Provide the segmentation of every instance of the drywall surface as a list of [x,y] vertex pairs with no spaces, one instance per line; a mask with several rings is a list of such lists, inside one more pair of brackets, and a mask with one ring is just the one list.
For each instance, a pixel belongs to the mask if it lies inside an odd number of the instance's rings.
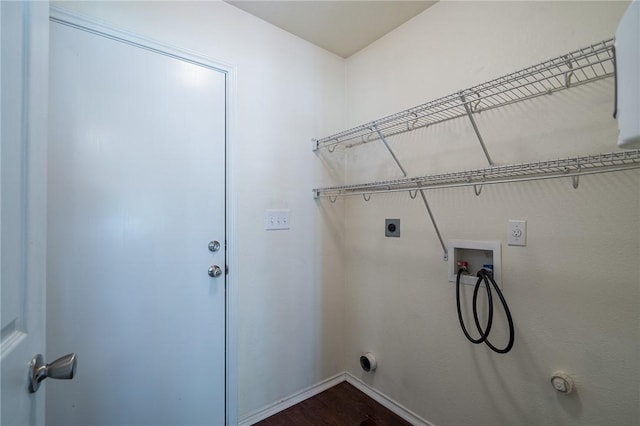
[[[343,325],[343,286],[341,208],[318,208],[310,190],[316,184],[329,184],[343,173],[336,163],[324,164],[311,150],[311,138],[343,128],[344,86],[344,60],[222,2],[63,2],[54,5],[110,24],[120,29],[198,53],[234,67],[235,93],[232,98],[231,147],[235,161],[231,164],[237,199],[237,239],[238,263],[231,266],[239,291],[239,418],[260,409],[344,370]],[[265,231],[265,209],[291,209],[291,229],[287,231]],[[197,372],[199,366],[187,366],[188,371]]]
[[[447,281],[447,263],[419,196],[413,201],[406,192],[373,196],[368,203],[358,196],[345,199],[347,242],[346,338],[347,370],[435,425],[624,425],[640,423],[640,282],[637,263],[640,258],[640,171],[634,171],[581,177],[578,190],[573,189],[570,179],[486,186],[478,197],[471,187],[428,191],[427,196],[444,239],[501,240],[503,289],[515,322],[515,347],[503,356],[466,340],[460,329],[455,308],[455,285]],[[441,2],[347,60],[347,126],[357,125],[457,91],[613,36],[627,2]],[[616,151],[617,128],[613,118],[613,79],[608,79],[475,116],[494,161],[501,164]],[[388,140],[411,176],[488,166],[468,120],[459,119]],[[402,176],[381,144],[370,143],[347,150],[348,184]],[[508,219],[527,219],[527,247],[515,247],[506,245]],[[575,379],[577,390],[571,395],[558,394],[549,383],[552,372],[562,369]],[[357,357],[369,351],[377,355],[378,369],[374,374],[362,372]],[[401,218],[401,238],[384,238],[384,218]],[[507,343],[503,317],[497,316],[491,338],[496,347]]]

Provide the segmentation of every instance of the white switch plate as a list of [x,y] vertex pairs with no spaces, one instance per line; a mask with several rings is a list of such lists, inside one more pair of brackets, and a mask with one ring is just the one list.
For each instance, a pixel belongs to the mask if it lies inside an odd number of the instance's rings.
[[508,240],[507,238],[508,245],[515,246],[526,246],[526,220],[509,220],[508,227]]
[[282,210],[266,209],[266,230],[283,230],[290,229],[290,210],[286,209],[287,210],[281,209]]

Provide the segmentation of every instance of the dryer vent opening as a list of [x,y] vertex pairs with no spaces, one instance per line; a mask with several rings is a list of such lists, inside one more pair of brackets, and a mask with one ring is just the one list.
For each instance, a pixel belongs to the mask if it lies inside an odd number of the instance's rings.
[[362,368],[365,372],[370,372],[375,371],[377,367],[377,363],[375,358],[373,354],[371,353],[366,353],[360,357],[360,364]]

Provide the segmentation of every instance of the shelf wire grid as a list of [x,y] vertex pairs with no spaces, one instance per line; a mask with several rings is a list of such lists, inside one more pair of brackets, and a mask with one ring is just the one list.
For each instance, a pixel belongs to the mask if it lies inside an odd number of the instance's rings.
[[583,175],[611,172],[640,168],[640,149],[575,157],[499,166],[463,171],[367,183],[319,188],[313,190],[315,198],[328,197],[334,201],[337,196],[361,195],[365,196],[365,200],[372,194],[376,193],[416,191],[422,189],[431,189],[470,186],[478,186],[486,184],[506,183],[556,178],[577,177]]
[[331,152],[339,145],[350,147],[379,139],[378,130],[387,137],[396,135],[468,115],[465,104],[473,114],[496,108],[613,76],[615,72],[614,39],[608,39],[487,82],[380,119],[314,141],[314,149],[328,148]]

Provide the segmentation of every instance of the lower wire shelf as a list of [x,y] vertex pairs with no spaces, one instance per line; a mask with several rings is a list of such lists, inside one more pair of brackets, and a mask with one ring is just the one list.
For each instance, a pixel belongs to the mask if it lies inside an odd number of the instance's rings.
[[319,188],[313,189],[314,198],[328,198],[333,202],[338,197],[345,196],[362,195],[367,201],[371,194],[393,192],[410,192],[411,197],[415,198],[419,190],[471,186],[475,187],[477,196],[482,186],[486,184],[495,184],[572,177],[574,189],[578,187],[578,178],[582,175],[605,173],[640,168],[640,149],[576,157],[499,166],[457,172],[438,174],[367,183]]

